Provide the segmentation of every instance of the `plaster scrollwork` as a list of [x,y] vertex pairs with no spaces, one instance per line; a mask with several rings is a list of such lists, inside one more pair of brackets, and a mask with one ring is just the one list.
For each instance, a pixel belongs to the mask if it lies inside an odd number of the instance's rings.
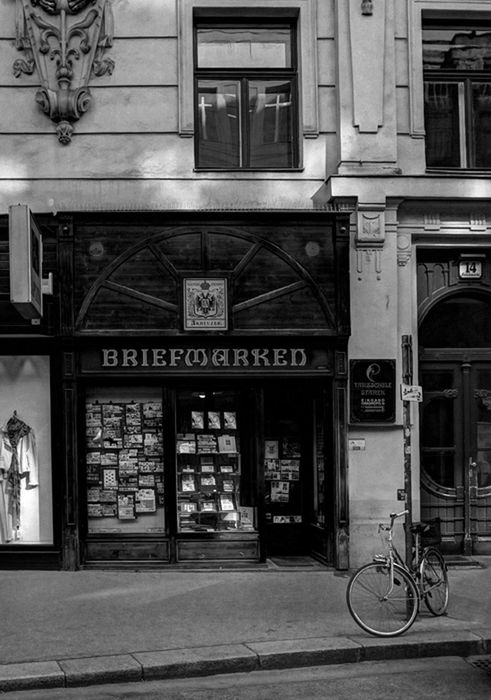
[[16,60],[13,65],[14,75],[19,78],[23,74],[32,75],[37,68],[40,83],[35,99],[40,108],[57,125],[56,130],[61,144],[70,144],[73,132],[73,124],[89,109],[92,98],[89,86],[90,75],[102,76],[113,72],[114,62],[112,58],[105,55],[113,40],[113,17],[109,0],[16,0],[16,46],[19,51],[25,52],[25,56]]

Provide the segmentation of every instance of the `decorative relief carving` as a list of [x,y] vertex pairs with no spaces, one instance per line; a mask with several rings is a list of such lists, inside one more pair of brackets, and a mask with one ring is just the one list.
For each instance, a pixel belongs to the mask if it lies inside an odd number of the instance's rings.
[[424,213],[424,229],[427,231],[438,231],[440,228],[440,217],[439,213]]
[[474,397],[480,399],[483,405],[487,411],[491,411],[491,390],[474,390]]
[[397,264],[402,267],[406,265],[411,258],[412,252],[411,244],[411,240],[408,236],[404,235],[399,235],[397,238]]
[[[357,271],[360,276],[367,271],[367,267],[369,267],[373,264],[377,276],[377,280],[381,278],[382,267],[381,260],[381,249],[376,249],[365,248],[357,250]],[[357,279],[362,280],[361,276]]]
[[442,392],[445,398],[452,399],[457,398],[458,394],[458,390],[456,389],[447,389]]
[[487,227],[487,222],[486,217],[483,213],[475,212],[470,214],[470,230],[479,231],[486,231]]
[[88,85],[92,71],[96,76],[111,74],[114,68],[114,59],[105,56],[106,49],[112,46],[113,32],[113,19],[109,0],[17,0],[16,45],[19,50],[27,52],[25,58],[16,60],[13,65],[14,76],[19,77],[24,73],[31,75],[37,69],[41,84],[37,91],[35,99],[41,110],[57,124],[57,134],[61,144],[70,144],[73,131],[73,122],[78,120],[90,107],[91,95]]
[[358,212],[358,227],[356,241],[357,248],[364,247],[383,247],[385,238],[384,214],[381,210],[373,211],[362,210]]

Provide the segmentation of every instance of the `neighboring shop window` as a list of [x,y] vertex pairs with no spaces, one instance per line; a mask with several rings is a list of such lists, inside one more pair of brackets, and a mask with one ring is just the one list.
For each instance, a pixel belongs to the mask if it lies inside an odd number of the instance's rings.
[[86,470],[88,529],[89,534],[106,533],[165,533],[164,498],[163,417],[161,390],[150,387],[132,388],[128,387],[110,388],[98,387],[88,391],[86,397]]
[[196,90],[196,143],[197,167],[216,169],[263,169],[290,168],[298,166],[296,35],[294,23],[286,22],[281,24],[200,20],[196,25],[196,56],[195,60]]
[[177,438],[176,443],[178,531],[183,532],[249,531],[255,530],[255,507],[242,500],[242,480],[244,476],[242,469],[240,436],[241,416],[236,391],[203,391],[178,391],[177,400]]
[[425,105],[426,159],[428,167],[491,168],[491,24],[471,25],[465,21],[451,24],[447,21],[425,20],[423,28],[424,95]]
[[0,545],[16,544],[53,544],[53,539],[51,452],[50,357],[37,355],[27,356],[0,356]]

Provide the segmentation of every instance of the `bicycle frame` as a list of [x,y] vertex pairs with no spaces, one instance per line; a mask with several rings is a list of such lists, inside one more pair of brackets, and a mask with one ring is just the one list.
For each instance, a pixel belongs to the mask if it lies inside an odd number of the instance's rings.
[[[398,551],[393,541],[393,529],[395,520],[407,514],[407,510],[397,513],[390,513],[390,526],[380,522],[378,529],[379,532],[383,531],[388,532],[387,543],[387,553],[374,555],[374,562],[383,563],[388,566],[390,572],[389,585],[388,589],[385,595],[386,598],[392,593],[394,585],[394,564],[396,564],[405,570],[413,579],[419,594],[420,602],[423,597],[423,586],[421,578],[421,567],[424,559],[424,555],[428,548],[421,549],[421,535],[419,531],[413,532],[414,542],[413,548],[414,554],[414,559],[411,567],[406,563]],[[438,581],[435,584],[425,590],[425,594],[427,594],[440,585]]]

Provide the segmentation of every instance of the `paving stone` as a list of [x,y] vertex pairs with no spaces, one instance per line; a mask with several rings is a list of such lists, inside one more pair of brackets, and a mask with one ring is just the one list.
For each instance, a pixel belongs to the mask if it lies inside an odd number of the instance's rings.
[[0,692],[4,692],[14,690],[63,687],[65,682],[65,677],[63,672],[59,665],[56,661],[41,662],[21,663],[0,665]]
[[67,686],[75,686],[115,682],[139,681],[142,680],[142,667],[131,655],[123,655],[103,656],[62,660],[58,662],[65,674]]

